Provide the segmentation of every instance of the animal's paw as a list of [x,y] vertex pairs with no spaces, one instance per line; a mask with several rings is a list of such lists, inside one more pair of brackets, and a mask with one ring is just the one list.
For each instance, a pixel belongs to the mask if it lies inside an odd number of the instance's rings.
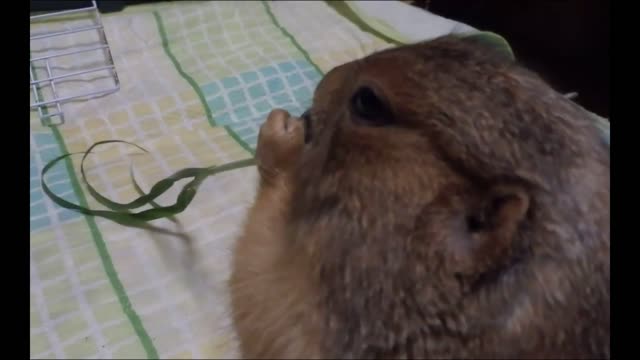
[[257,163],[261,176],[264,180],[273,180],[278,177],[290,173],[300,154],[304,143],[304,128],[302,122],[297,118],[290,115],[287,111],[280,109],[276,109],[270,112],[270,113],[260,129],[256,154]]

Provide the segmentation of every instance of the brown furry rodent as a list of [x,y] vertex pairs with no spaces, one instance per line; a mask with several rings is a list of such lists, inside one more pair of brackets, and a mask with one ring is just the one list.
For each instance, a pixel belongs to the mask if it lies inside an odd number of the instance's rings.
[[255,204],[249,214],[244,235],[237,241],[230,284],[234,322],[244,358],[610,358],[610,200],[609,149],[582,110],[546,85],[540,78],[474,40],[446,37],[428,42],[387,50],[335,68],[319,83],[310,112],[300,121],[282,110],[273,111],[260,131],[257,154],[261,181]]

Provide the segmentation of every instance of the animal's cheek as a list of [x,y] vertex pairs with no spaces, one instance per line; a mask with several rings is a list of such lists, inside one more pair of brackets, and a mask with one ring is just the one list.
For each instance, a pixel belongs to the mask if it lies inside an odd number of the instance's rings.
[[423,257],[428,260],[427,265],[430,270],[448,276],[465,273],[473,266],[473,239],[470,238],[465,225],[465,212],[459,202],[453,199],[450,194],[454,191],[450,189],[441,193],[426,206],[422,209],[415,222],[416,226],[415,249],[422,249]]
[[450,236],[447,242],[447,253],[449,260],[449,271],[454,274],[467,275],[472,272],[474,267],[473,244],[474,239],[470,238],[467,234],[458,234]]

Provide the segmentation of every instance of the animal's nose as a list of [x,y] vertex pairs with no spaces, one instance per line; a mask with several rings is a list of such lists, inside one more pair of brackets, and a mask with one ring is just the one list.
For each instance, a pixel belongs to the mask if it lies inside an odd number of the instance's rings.
[[304,113],[300,116],[300,119],[306,121],[310,121],[311,119],[310,113],[310,109],[305,110],[307,111],[302,112]]
[[311,141],[312,131],[311,120],[311,116],[310,109],[308,109],[300,116],[300,120],[303,121],[304,129],[304,143],[307,144]]

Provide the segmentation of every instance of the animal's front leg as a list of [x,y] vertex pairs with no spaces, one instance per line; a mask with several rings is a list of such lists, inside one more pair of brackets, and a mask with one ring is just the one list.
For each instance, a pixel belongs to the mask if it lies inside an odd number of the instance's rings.
[[291,338],[296,336],[292,331],[298,332],[294,319],[288,319],[296,313],[287,304],[294,294],[282,287],[292,286],[292,281],[288,278],[291,274],[282,267],[282,260],[286,252],[285,229],[291,197],[291,174],[303,146],[303,126],[299,120],[291,116],[285,110],[273,110],[260,130],[256,155],[260,178],[260,182],[254,205],[249,212],[243,235],[238,239],[233,257],[233,271],[230,281],[233,321],[239,337],[242,356],[246,358],[271,358],[294,357],[295,343]]

